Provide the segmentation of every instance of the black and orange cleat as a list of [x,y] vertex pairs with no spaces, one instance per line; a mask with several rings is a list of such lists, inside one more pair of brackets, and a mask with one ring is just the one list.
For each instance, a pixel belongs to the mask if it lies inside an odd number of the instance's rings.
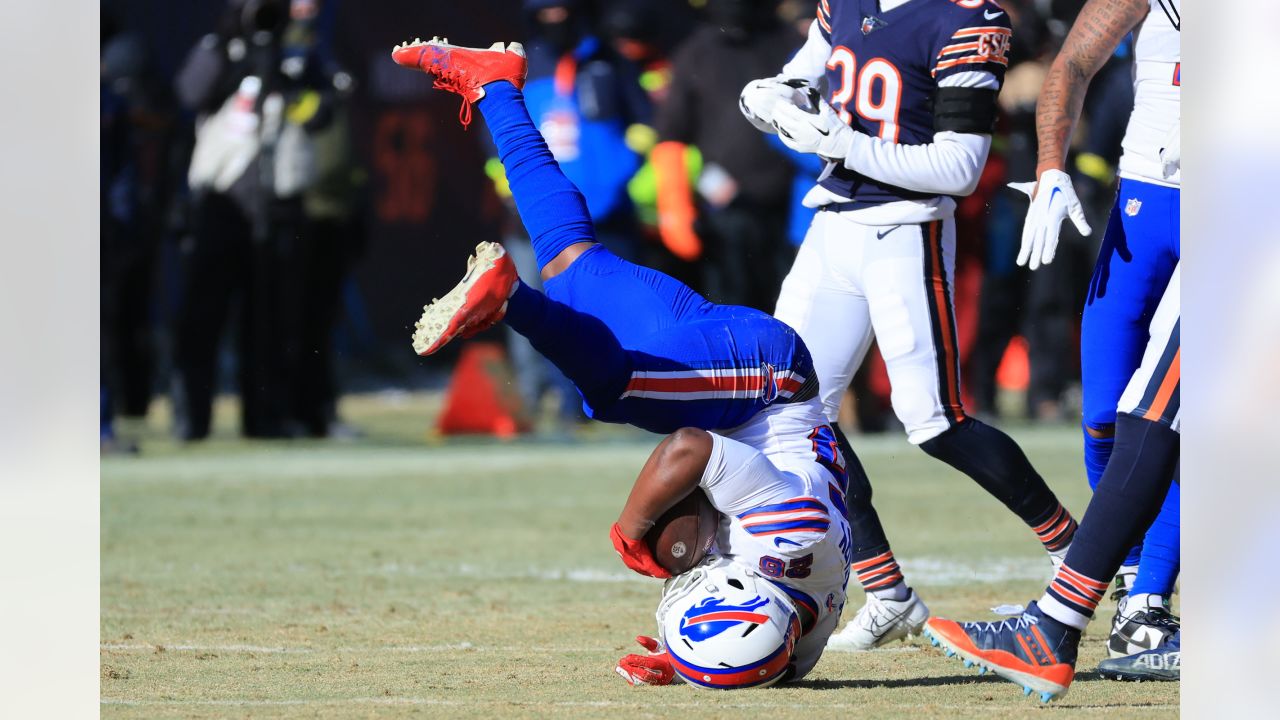
[[515,42],[507,44],[498,41],[488,48],[468,48],[449,44],[447,39],[432,38],[429,42],[418,39],[395,46],[392,53],[393,60],[403,67],[419,69],[435,77],[434,87],[459,94],[464,99],[459,118],[465,128],[471,122],[471,104],[481,99],[485,93],[483,86],[492,82],[504,80],[510,82],[518,89],[522,89],[527,75],[527,61],[522,44]]
[[470,337],[494,325],[504,317],[508,300],[519,278],[514,264],[500,244],[482,241],[476,248],[463,279],[445,296],[424,307],[422,317],[416,324],[412,339],[415,353],[424,356],[434,353],[456,337]]
[[971,622],[961,623],[934,617],[925,622],[924,634],[934,646],[941,647],[948,656],[959,656],[967,668],[977,665],[979,675],[991,670],[997,675],[1022,686],[1025,695],[1038,694],[1041,701],[1046,703],[1065,694],[1073,680],[1080,631],[1044,615],[1033,602],[1020,617],[999,622]]

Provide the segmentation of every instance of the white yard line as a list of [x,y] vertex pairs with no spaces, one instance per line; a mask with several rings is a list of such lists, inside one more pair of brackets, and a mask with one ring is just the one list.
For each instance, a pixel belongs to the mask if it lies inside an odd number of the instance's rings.
[[[589,653],[593,652],[614,653],[614,649],[606,644],[594,647],[540,645],[524,646],[496,645],[482,646],[464,641],[459,643],[432,645],[412,645],[313,647],[262,646],[241,644],[204,644],[182,643],[176,644],[154,643],[101,643],[99,649],[110,652],[147,653],[170,652],[190,653],[303,654],[403,654],[437,653],[467,651],[474,652],[495,652],[504,654],[523,653]],[[921,652],[922,648],[908,645],[876,649],[875,654],[900,654]],[[853,652],[834,649],[828,652]]]
[[[259,707],[304,706],[328,707],[350,705],[398,705],[467,707],[482,706],[519,706],[575,708],[651,708],[653,703],[641,700],[631,701],[536,701],[465,699],[459,700],[415,697],[352,697],[327,699],[247,699],[135,700],[120,698],[100,698],[101,705],[136,706],[176,706]],[[705,702],[662,702],[662,709],[692,709],[702,711],[723,708],[758,709],[774,708],[779,709],[812,708],[865,710],[867,702],[841,703],[836,702],[804,703],[788,698],[775,703],[747,702],[719,702],[709,705]],[[976,706],[972,704],[898,703],[876,702],[872,704],[901,708],[927,708],[973,712]],[[1178,704],[1143,704],[1142,710],[1177,709]],[[1007,704],[1011,705],[1024,698],[1012,696]],[[1131,709],[1123,705],[1111,709],[1122,711]],[[1037,709],[1028,704],[1029,712]],[[1073,706],[1057,706],[1067,710]]]
[[[1023,580],[1042,580],[1047,584],[1052,576],[1052,568],[1047,556],[1036,555],[1029,557],[996,557],[962,560],[930,556],[900,558],[899,562],[910,582],[939,586],[965,585],[977,582],[1001,582]],[[461,577],[485,581],[533,580],[584,583],[629,583],[657,585],[650,579],[628,571],[589,568],[549,569],[532,567],[524,568],[490,568],[464,564],[447,567],[392,562],[367,568],[366,574],[396,576],[428,576],[434,578]],[[856,588],[851,587],[851,593],[856,593]]]
[[472,651],[511,653],[531,652],[544,653],[613,652],[613,648],[603,645],[595,647],[551,646],[507,646],[503,645],[479,646],[467,641],[457,643],[432,645],[376,645],[328,647],[284,646],[264,646],[241,644],[155,643],[100,643],[100,650],[111,652],[151,653],[170,652],[273,654],[409,654]]

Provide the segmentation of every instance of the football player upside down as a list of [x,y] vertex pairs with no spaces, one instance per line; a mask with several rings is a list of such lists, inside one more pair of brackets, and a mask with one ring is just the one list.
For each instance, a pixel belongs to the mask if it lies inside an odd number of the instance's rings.
[[617,671],[631,683],[666,684],[678,677],[695,686],[724,689],[761,686],[802,677],[815,666],[845,604],[845,588],[857,549],[846,518],[846,460],[822,414],[812,362],[803,342],[790,327],[763,312],[744,307],[713,304],[673,278],[623,260],[596,243],[584,197],[562,173],[522,102],[527,60],[519,43],[474,50],[436,40],[403,44],[392,52],[396,63],[435,75],[436,87],[462,95],[463,125],[470,123],[472,105],[478,107],[495,142],[521,216],[534,244],[546,294],[524,285],[500,244],[480,243],[460,284],[425,308],[412,340],[418,354],[432,354],[456,337],[467,337],[502,321],[527,338],[577,386],[588,416],[668,434],[646,463],[610,536],[625,565],[648,576],[669,577],[642,539],[660,516],[699,487],[721,515],[714,551],[705,562],[666,583],[658,612],[659,638],[639,638],[649,653],[620,659]]

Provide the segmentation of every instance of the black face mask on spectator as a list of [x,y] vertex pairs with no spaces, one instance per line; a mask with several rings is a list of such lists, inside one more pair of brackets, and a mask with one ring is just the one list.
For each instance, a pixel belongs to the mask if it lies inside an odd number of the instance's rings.
[[283,29],[289,17],[289,9],[285,0],[245,0],[241,12],[241,26],[244,34],[249,35],[263,31],[278,35]]
[[538,22],[538,32],[542,39],[558,54],[569,52],[577,45],[581,37],[578,21],[573,15],[569,15],[565,20],[550,23]]

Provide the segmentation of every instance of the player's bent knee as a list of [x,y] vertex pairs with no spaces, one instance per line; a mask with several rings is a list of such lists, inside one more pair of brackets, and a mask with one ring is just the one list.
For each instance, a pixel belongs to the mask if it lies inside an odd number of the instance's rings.
[[1115,422],[1105,423],[1091,423],[1086,421],[1083,426],[1086,434],[1090,437],[1096,439],[1103,439],[1114,438],[1116,431],[1115,426]]
[[545,282],[567,270],[574,261],[597,243],[593,241],[584,241],[570,245],[559,253],[541,269],[540,276],[541,280]]
[[945,431],[950,425],[936,399],[932,393],[921,388],[908,386],[894,389],[891,394],[891,403],[895,413],[907,432],[910,442],[917,445]]
[[928,450],[928,445],[951,429],[955,427],[943,417],[925,426],[914,428],[907,428],[908,440],[910,444],[923,448],[928,454],[934,454]]

